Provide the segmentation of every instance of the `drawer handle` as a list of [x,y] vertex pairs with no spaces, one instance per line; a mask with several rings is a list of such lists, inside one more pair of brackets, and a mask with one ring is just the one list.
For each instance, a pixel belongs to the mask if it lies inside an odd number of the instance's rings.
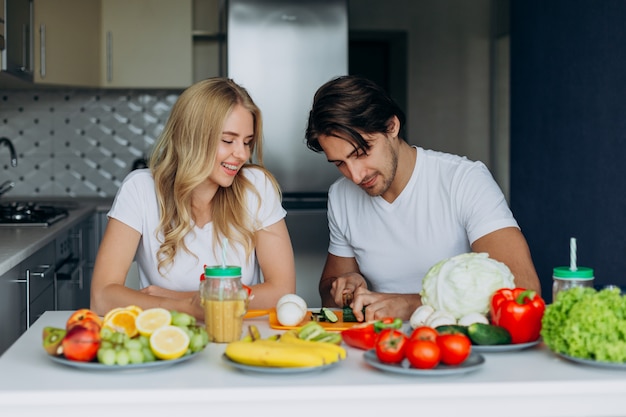
[[46,275],[51,272],[52,268],[51,265],[39,265],[39,268],[44,268],[39,272],[31,272],[30,268],[25,271],[25,279],[12,280],[9,282],[22,283],[26,284],[25,290],[26,312],[26,329],[30,328],[30,283],[31,277],[37,276],[44,279]]

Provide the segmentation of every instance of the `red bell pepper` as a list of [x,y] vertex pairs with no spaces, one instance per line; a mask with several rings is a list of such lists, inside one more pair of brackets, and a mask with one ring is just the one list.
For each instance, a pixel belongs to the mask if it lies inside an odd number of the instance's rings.
[[369,350],[374,348],[376,343],[377,334],[374,326],[374,322],[368,322],[356,325],[341,332],[342,339],[347,345],[365,350]]
[[536,340],[540,337],[541,322],[545,309],[545,302],[535,291],[522,288],[503,288],[496,291],[492,296],[490,307],[491,322],[508,330],[511,335],[511,343],[515,344],[531,342]]
[[372,349],[375,347],[378,334],[385,329],[389,328],[394,329],[401,329],[403,322],[401,318],[385,318],[384,319],[362,323],[354,326],[341,332],[342,338],[347,345],[361,349],[368,350]]

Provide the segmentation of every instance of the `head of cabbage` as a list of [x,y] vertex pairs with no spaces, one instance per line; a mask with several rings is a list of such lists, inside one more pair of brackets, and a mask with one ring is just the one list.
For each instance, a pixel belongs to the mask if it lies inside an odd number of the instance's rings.
[[432,306],[436,310],[442,310],[450,312],[458,319],[470,313],[478,312],[484,314],[488,314],[492,293],[501,288],[514,288],[514,278],[507,265],[488,257],[488,253],[475,253],[471,252],[458,255],[441,261],[431,267],[423,279],[421,295],[423,304]]

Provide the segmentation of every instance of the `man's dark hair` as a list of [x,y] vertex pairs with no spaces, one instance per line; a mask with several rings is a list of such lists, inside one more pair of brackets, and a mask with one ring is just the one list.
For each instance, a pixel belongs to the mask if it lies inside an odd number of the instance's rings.
[[309,116],[306,134],[307,147],[316,152],[323,151],[318,140],[320,135],[337,136],[352,143],[356,147],[366,152],[370,147],[361,134],[385,133],[389,131],[389,121],[394,115],[399,119],[401,132],[405,122],[405,116],[403,112],[385,90],[369,79],[357,76],[340,76],[326,83],[317,90]]

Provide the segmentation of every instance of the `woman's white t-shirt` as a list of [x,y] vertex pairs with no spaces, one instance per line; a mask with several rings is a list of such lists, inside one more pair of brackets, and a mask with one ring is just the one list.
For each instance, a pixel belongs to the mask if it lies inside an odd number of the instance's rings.
[[354,257],[371,290],[378,292],[395,293],[419,293],[422,279],[430,267],[441,260],[471,251],[471,243],[489,233],[505,227],[519,227],[510,210],[503,194],[485,165],[459,156],[417,148],[416,166],[408,183],[397,199],[390,204],[381,197],[371,197],[357,185],[345,178],[338,179],[329,189],[328,218],[330,233],[329,253],[341,257]]
[[[162,241],[156,233],[160,219],[153,177],[149,169],[140,169],[132,172],[126,177],[117,194],[108,216],[129,226],[141,233],[141,238],[135,257],[139,269],[140,289],[150,285],[155,285],[175,291],[194,291],[198,289],[200,276],[204,270],[204,265],[222,265],[223,250],[220,243],[215,247],[212,221],[201,227],[195,226],[192,233],[188,234],[183,241],[194,256],[179,248],[174,259],[174,263],[169,266],[167,271],[158,272],[156,255]],[[261,199],[260,206],[257,195],[250,191],[247,196],[247,205],[257,230],[270,226],[285,217],[286,213],[281,204],[279,195],[263,171],[255,168],[244,168],[239,175],[245,175],[257,190]],[[242,245],[229,241],[226,247],[225,256],[228,265],[238,265],[242,267],[242,284],[251,285],[259,283],[261,276],[255,252],[247,259]]]

